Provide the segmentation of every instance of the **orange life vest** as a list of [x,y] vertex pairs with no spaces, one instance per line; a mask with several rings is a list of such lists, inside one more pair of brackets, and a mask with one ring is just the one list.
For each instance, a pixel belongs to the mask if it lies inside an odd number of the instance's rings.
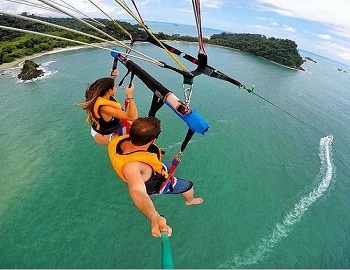
[[103,135],[118,134],[122,134],[123,132],[122,128],[124,127],[124,122],[121,123],[120,119],[113,117],[110,121],[106,122],[99,113],[99,108],[102,106],[106,105],[121,110],[121,104],[115,100],[109,100],[105,98],[99,97],[98,97],[94,105],[93,110],[93,114],[95,119],[97,120],[98,124],[94,123],[92,127],[95,131]]
[[156,144],[152,144],[147,151],[139,150],[141,151],[136,151],[131,153],[123,154],[120,147],[121,143],[125,141],[130,140],[128,135],[124,135],[115,138],[109,143],[108,148],[108,152],[112,165],[114,169],[117,173],[120,178],[125,182],[127,182],[123,174],[123,168],[127,163],[135,161],[142,162],[149,165],[153,168],[153,171],[162,175],[166,178],[169,176],[161,160],[161,150]]
[[121,110],[121,104],[118,102],[114,100],[109,100],[105,98],[101,97],[98,97],[94,105],[93,112],[95,117],[97,118],[101,118],[101,117],[98,111],[100,106],[107,105]]

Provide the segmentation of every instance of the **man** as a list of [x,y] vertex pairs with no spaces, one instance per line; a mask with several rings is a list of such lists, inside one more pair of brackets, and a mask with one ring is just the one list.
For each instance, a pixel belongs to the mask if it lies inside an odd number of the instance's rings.
[[192,182],[174,178],[170,187],[166,185],[170,181],[166,181],[168,177],[167,169],[161,161],[161,151],[155,142],[161,131],[160,120],[155,117],[145,117],[134,120],[131,126],[129,135],[120,136],[111,141],[108,146],[108,153],[113,166],[118,175],[128,186],[130,196],[136,206],[149,220],[151,224],[151,231],[153,236],[160,237],[162,231],[166,231],[170,237],[173,230],[166,224],[166,219],[158,213],[149,195],[162,193],[167,194],[177,194],[181,193],[185,200],[185,204],[192,205],[203,203],[203,198],[194,198],[194,191]]

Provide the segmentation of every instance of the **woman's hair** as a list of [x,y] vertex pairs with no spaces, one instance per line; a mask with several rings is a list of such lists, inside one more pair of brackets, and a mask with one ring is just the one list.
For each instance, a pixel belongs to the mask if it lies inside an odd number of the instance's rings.
[[137,146],[145,145],[146,144],[157,138],[161,132],[161,123],[159,119],[155,117],[139,117],[138,119],[134,120],[131,126],[129,134],[130,136],[131,143]]
[[90,124],[96,123],[96,121],[93,115],[93,111],[94,105],[98,97],[104,96],[106,92],[114,87],[115,85],[114,79],[106,77],[107,78],[101,78],[97,80],[86,88],[85,95],[86,101],[78,104],[81,107],[87,112],[87,117],[86,122]]

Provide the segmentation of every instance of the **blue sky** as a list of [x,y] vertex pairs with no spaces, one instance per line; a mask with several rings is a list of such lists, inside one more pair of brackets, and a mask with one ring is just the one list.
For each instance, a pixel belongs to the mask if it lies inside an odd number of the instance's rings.
[[[298,44],[298,48],[332,59],[350,66],[350,0],[201,0],[202,26],[237,33],[258,33],[266,36],[293,40]],[[145,21],[156,21],[195,25],[191,0],[135,0],[142,16]],[[114,0],[91,0],[112,17],[116,19],[132,19]],[[44,15],[54,15],[46,11],[32,7],[28,10],[28,6],[8,1],[1,0],[1,10],[19,13],[24,11]],[[94,17],[106,17],[88,0],[63,0],[65,2],[71,4],[89,16]],[[124,1],[132,10],[133,6],[129,1]],[[40,0],[26,0],[37,4]],[[62,0],[55,0],[56,3]]]

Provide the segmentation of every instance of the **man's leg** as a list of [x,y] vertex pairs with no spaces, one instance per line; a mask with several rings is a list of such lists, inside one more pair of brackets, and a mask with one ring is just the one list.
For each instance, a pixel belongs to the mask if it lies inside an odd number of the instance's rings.
[[194,188],[192,187],[191,189],[183,193],[182,192],[182,197],[183,196],[185,200],[185,204],[187,205],[191,205],[200,204],[204,201],[203,200],[202,198],[194,198]]

